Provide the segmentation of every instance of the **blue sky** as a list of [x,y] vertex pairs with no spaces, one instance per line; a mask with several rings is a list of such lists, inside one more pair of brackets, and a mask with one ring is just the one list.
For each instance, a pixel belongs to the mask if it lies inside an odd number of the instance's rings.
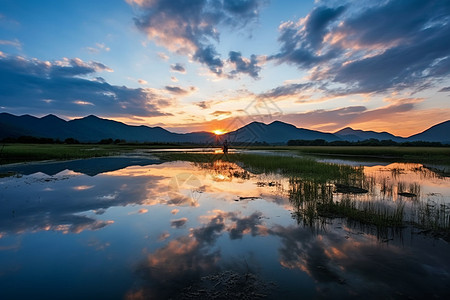
[[348,126],[358,129],[384,131],[405,136],[421,131],[432,125],[450,119],[450,1],[398,0],[380,1],[180,0],[39,1],[0,0],[0,112],[41,116],[51,113],[66,119],[77,118],[92,114],[136,125],[161,126],[176,132],[230,130],[252,121],[285,121],[300,127],[332,132]]

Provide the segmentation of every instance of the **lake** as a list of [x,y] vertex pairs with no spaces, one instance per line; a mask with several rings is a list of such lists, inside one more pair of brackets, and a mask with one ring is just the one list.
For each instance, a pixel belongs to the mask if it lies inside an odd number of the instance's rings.
[[[162,162],[147,152],[134,155],[69,161],[21,164],[1,167],[0,172],[15,171],[13,175],[0,178],[0,299],[216,299],[239,298],[245,299],[348,298],[448,298],[450,294],[450,248],[448,236],[431,229],[448,226],[450,211],[450,179],[420,164],[392,162],[331,161],[356,166],[360,173],[351,183],[365,192],[343,191],[331,182],[317,182],[313,180],[271,173],[258,172],[221,159],[209,163],[195,163],[183,161]],[[379,226],[342,217],[319,214],[307,203],[312,197],[343,203],[347,200],[360,209],[375,209],[378,213],[401,207],[406,227]],[[277,160],[276,155],[268,155],[267,159]]]

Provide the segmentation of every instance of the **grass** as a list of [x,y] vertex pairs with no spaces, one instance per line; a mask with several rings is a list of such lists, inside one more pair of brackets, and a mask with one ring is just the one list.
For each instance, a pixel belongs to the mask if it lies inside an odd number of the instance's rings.
[[379,227],[390,227],[403,226],[404,210],[404,203],[399,201],[395,209],[389,207],[378,202],[359,202],[348,197],[344,197],[341,201],[334,201],[334,188],[333,184],[316,182],[297,178],[291,178],[289,182],[290,184],[289,199],[294,208],[296,217],[302,220],[303,223],[312,226],[319,218],[331,218],[342,217],[365,224],[370,224]]
[[378,227],[400,227],[404,225],[404,203],[399,201],[393,209],[378,202],[358,202],[349,198],[345,198],[338,202],[319,203],[317,210],[319,215],[324,215],[340,217],[345,217],[351,220],[361,222],[359,223],[374,225]]
[[77,145],[55,144],[7,144],[0,146],[0,164],[2,164],[28,161],[51,160],[49,159],[63,160],[81,158],[89,158],[113,155],[127,150],[114,145]]
[[304,155],[320,155],[341,156],[345,156],[365,158],[390,159],[402,160],[406,162],[443,164],[450,165],[450,147],[410,147],[388,146],[257,146],[245,147],[250,150],[288,150],[295,151]]
[[445,232],[450,233],[450,205],[443,203],[437,203],[429,201],[425,203],[418,203],[414,209],[411,222],[419,227],[427,230],[431,230],[435,232]]
[[196,162],[197,163],[210,163],[216,160],[221,159],[236,163],[254,173],[277,173],[294,176],[299,176],[321,182],[325,182],[331,180],[338,180],[346,183],[353,178],[357,178],[363,175],[363,168],[327,163],[318,162],[311,158],[280,156],[270,156],[254,154],[231,154],[225,155],[198,153],[160,153],[156,155],[162,159],[172,161],[176,160]]
[[12,144],[0,144],[0,164],[34,161],[51,160],[59,160],[78,159],[116,155],[142,149],[171,149],[186,148],[185,145],[150,144],[131,144],[127,143],[123,144],[26,144],[14,143]]
[[442,236],[448,239],[450,238],[450,205],[443,203],[436,203],[432,201],[425,202],[412,202],[412,206],[405,210],[405,202],[401,201],[396,202],[391,205],[382,201],[360,201],[348,196],[343,196],[340,201],[335,201],[334,198],[333,184],[310,181],[299,178],[292,178],[289,180],[290,186],[289,195],[289,199],[294,209],[293,215],[299,222],[312,227],[319,223],[323,224],[326,219],[341,217],[351,221],[355,221],[361,224],[373,225],[379,228],[399,228],[411,225],[435,236]]

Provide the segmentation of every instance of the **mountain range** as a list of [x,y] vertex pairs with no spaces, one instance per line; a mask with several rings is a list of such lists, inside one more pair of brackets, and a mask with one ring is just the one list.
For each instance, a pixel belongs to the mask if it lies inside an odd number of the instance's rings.
[[[174,133],[160,127],[133,126],[112,120],[100,118],[92,115],[83,118],[66,121],[54,115],[48,115],[41,118],[28,115],[17,116],[7,113],[0,113],[0,139],[7,138],[16,138],[22,136],[29,136],[49,138],[64,140],[68,138],[73,138],[83,142],[97,142],[103,139],[118,139],[130,142],[202,143],[213,143],[218,139],[215,134],[208,132]],[[333,133],[328,133],[296,127],[294,125],[278,121],[267,124],[259,122],[252,122],[234,131],[227,133],[220,137],[221,140],[227,139],[231,142],[252,143],[286,144],[288,140],[309,140],[322,139],[326,141],[359,141],[368,139],[391,140],[398,142],[415,141],[440,142],[450,145],[450,120],[433,126],[422,132],[406,138],[393,135],[387,132],[380,132],[357,130],[348,127]]]

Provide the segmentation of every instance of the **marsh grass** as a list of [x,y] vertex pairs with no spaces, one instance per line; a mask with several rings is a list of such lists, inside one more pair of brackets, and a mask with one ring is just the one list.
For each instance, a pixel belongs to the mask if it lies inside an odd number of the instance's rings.
[[306,178],[320,182],[326,182],[331,180],[335,180],[346,184],[359,181],[363,174],[363,167],[356,167],[327,163],[318,162],[311,158],[294,157],[284,156],[273,156],[253,154],[233,154],[223,155],[199,153],[160,153],[156,155],[164,160],[172,161],[177,160],[194,162],[213,163],[218,160],[222,160],[232,162],[237,164],[253,173],[277,173],[285,175],[291,175]]
[[425,202],[416,203],[413,207],[411,218],[411,222],[419,227],[427,230],[431,230],[437,232],[450,232],[450,205],[443,203],[437,203],[433,201],[429,201]]
[[360,222],[364,224],[370,224],[379,227],[400,227],[404,225],[404,209],[405,205],[402,201],[397,202],[394,208],[393,208],[380,202],[359,202],[348,198],[344,198],[339,202],[320,203],[318,206],[318,214],[321,215],[341,217],[345,217],[351,220]]
[[312,225],[316,221],[323,222],[322,218],[333,218],[342,217],[350,220],[382,227],[388,227],[403,226],[404,212],[404,202],[398,201],[395,208],[393,208],[380,202],[374,202],[358,201],[345,196],[341,201],[334,201],[334,187],[332,184],[308,181],[307,180],[290,178],[290,187],[289,198],[294,208],[296,217],[305,224]]

